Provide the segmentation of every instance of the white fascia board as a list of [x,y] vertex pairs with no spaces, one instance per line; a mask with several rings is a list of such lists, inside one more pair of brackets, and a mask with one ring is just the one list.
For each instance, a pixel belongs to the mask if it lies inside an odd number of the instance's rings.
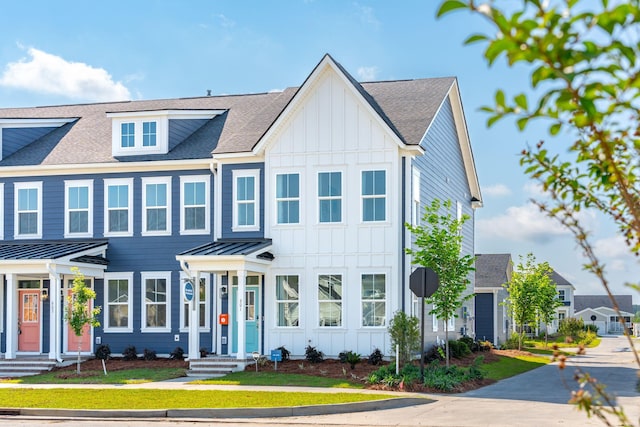
[[462,155],[468,182],[472,197],[477,199],[474,203],[474,208],[482,207],[482,197],[475,164],[474,158],[464,114],[463,107],[457,81],[455,79],[448,94],[451,104]]
[[18,119],[8,118],[0,118],[0,128],[23,128],[46,127],[59,127],[65,124],[78,120],[75,116],[74,118],[22,118]]
[[213,154],[212,158],[216,161],[221,164],[253,163],[254,162],[264,162],[264,153],[257,154],[253,152],[239,152],[235,153],[231,153]]
[[121,162],[99,163],[49,165],[9,166],[3,166],[0,170],[0,177],[39,176],[51,176],[63,174],[68,175],[80,175],[100,173],[123,173],[134,172],[157,171],[191,170],[204,169],[209,169],[214,159],[206,158],[208,159],[155,161],[139,162]]
[[329,55],[325,56],[308,77],[289,102],[285,108],[260,139],[253,149],[254,154],[261,154],[266,150],[266,145],[279,130],[279,129],[292,113],[304,99],[319,79],[326,71],[330,69],[339,77],[354,96],[361,101],[369,113],[383,129],[386,129],[389,136],[400,148],[406,148],[408,147],[379,115],[335,63]]
[[500,287],[474,287],[474,293],[496,293],[502,290],[504,290],[504,288]]
[[152,117],[166,117],[170,119],[210,119],[227,111],[228,110],[147,110],[143,111],[115,112],[107,112],[106,116],[110,118],[129,118]]

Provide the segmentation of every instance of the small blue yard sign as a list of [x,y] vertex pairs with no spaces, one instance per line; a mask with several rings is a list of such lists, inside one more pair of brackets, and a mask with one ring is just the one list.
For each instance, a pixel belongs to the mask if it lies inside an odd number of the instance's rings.
[[280,361],[282,361],[282,351],[279,349],[275,349],[277,350],[271,350],[270,355],[270,359],[275,362],[274,365],[274,370],[278,371],[277,370],[277,363]]

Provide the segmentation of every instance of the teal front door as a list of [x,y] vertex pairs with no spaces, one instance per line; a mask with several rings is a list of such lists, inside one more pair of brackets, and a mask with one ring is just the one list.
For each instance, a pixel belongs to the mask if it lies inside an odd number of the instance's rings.
[[[250,353],[255,351],[259,352],[260,322],[260,289],[259,285],[250,283],[255,282],[258,277],[252,276],[247,277],[247,284],[245,294],[243,301],[245,316],[245,352]],[[232,289],[232,305],[233,309],[231,313],[233,325],[232,349],[232,353],[238,352],[238,332],[239,324],[236,310],[238,299],[238,289],[235,285]],[[237,278],[233,281],[237,284]]]

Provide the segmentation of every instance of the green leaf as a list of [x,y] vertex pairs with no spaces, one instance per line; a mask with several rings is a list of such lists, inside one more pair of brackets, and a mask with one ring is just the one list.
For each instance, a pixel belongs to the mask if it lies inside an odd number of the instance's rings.
[[514,99],[515,103],[521,108],[526,111],[528,108],[527,98],[525,94],[521,94],[517,95]]
[[556,123],[552,125],[551,125],[549,129],[549,133],[552,135],[557,135],[561,129],[562,128],[562,124],[560,123]]
[[457,9],[466,8],[467,4],[461,1],[457,0],[448,0],[444,2],[443,2],[436,14],[437,17],[440,17],[445,14]]
[[495,95],[495,100],[497,105],[503,107],[505,106],[505,95],[503,91],[502,90],[498,90]]
[[482,34],[474,34],[470,36],[463,42],[465,45],[469,45],[480,41],[484,41],[489,39],[486,35]]
[[529,120],[529,117],[523,117],[517,120],[517,125],[520,131],[523,131],[526,127]]

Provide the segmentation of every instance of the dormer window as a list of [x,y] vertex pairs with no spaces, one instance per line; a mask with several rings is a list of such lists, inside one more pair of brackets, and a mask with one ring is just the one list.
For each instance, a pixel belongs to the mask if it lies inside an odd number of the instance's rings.
[[[225,112],[225,110],[156,110],[152,111],[110,112],[106,116],[112,119],[112,153],[114,157],[123,156],[158,154],[167,154],[170,149],[181,142],[210,119]],[[170,133],[173,140],[169,141]]]

